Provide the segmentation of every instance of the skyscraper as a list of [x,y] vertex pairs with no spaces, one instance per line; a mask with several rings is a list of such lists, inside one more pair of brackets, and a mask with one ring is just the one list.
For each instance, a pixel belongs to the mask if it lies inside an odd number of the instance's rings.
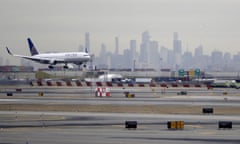
[[218,70],[222,68],[223,66],[223,53],[220,51],[216,50],[211,53],[212,63],[212,67],[216,70]]
[[148,63],[151,69],[152,68],[158,68],[160,67],[159,64],[160,63],[159,50],[158,42],[156,41],[152,41],[151,40],[150,45],[148,52],[148,56],[149,54],[148,59]]
[[205,63],[203,62],[207,60],[204,60],[203,51],[203,47],[204,46],[200,45],[196,48],[195,49],[194,55],[195,55],[193,62],[192,60],[192,64],[194,64],[194,67],[197,68],[203,69],[205,64]]
[[178,39],[178,34],[179,33],[175,32],[173,34],[173,49],[174,53],[179,54],[183,53],[182,52],[182,47],[181,40]]
[[137,54],[136,50],[137,46],[136,40],[131,40],[130,43],[130,51],[131,55],[130,56],[131,62],[130,63],[132,70],[133,71],[134,71],[136,64]]
[[115,37],[115,55],[118,55],[119,53],[119,42],[118,37]]
[[142,63],[143,67],[146,67],[148,64],[148,53],[150,45],[150,38],[149,33],[150,32],[146,31],[142,33],[142,42],[140,48],[140,60],[138,60]]
[[199,57],[198,58],[203,56],[203,47],[204,46],[200,45],[196,48],[195,49],[195,57]]
[[130,43],[130,47],[132,60],[136,60],[136,51],[137,45],[136,40],[131,40]]
[[88,51],[90,54],[90,36],[88,32],[86,32],[85,35],[85,47]]
[[177,31],[176,33],[175,31],[173,34],[173,55],[174,53],[173,61],[175,66],[173,67],[177,70],[178,68],[181,64],[182,53],[182,49],[181,40],[179,40],[178,35]]

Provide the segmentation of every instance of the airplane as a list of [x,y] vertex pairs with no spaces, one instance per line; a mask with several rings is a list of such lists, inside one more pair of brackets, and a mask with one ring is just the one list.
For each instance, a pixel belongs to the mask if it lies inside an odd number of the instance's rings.
[[26,56],[22,55],[14,54],[10,51],[8,47],[6,47],[7,53],[13,56],[19,57],[37,62],[43,64],[49,64],[48,68],[51,69],[53,69],[55,64],[66,64],[63,66],[66,70],[68,67],[67,63],[72,63],[81,66],[83,63],[85,68],[87,66],[85,65],[89,60],[90,62],[91,57],[88,52],[87,48],[86,47],[85,52],[70,52],[52,53],[39,53],[35,46],[30,38],[27,38],[28,43],[30,50],[31,56]]

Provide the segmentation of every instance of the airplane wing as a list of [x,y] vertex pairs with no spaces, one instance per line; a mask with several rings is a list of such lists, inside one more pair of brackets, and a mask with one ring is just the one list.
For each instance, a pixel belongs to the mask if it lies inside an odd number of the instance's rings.
[[30,60],[40,63],[45,64],[51,64],[64,63],[65,61],[63,59],[59,59],[45,58],[34,56],[27,56],[14,54],[10,51],[8,47],[6,47],[6,49],[8,53],[9,54],[13,56],[19,57]]

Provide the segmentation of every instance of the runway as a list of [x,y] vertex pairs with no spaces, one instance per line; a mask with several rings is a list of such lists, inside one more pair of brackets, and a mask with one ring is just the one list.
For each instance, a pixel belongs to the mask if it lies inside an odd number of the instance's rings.
[[122,98],[73,98],[69,99],[57,98],[59,99],[47,98],[36,99],[30,98],[16,98],[14,99],[10,98],[0,99],[0,104],[53,104],[74,105],[104,105],[154,105],[192,105],[199,106],[203,105],[208,106],[239,106],[240,101],[238,98],[232,97],[228,97],[212,98],[212,99],[208,97],[203,98],[199,96],[193,97],[183,97],[177,96],[179,97],[173,97],[167,98],[163,97],[155,98],[136,98],[132,99]]
[[[126,98],[123,93],[126,89],[117,88],[112,90],[111,97],[95,97],[90,88],[82,89],[37,89],[33,89],[22,89],[22,92],[15,92],[13,88],[7,90],[14,92],[13,96],[6,96],[4,91],[1,90],[0,99],[0,131],[1,143],[5,143],[9,144],[16,143],[32,143],[36,144],[45,143],[66,143],[73,144],[78,143],[91,144],[95,143],[102,144],[114,143],[121,144],[168,143],[174,144],[175,143],[194,144],[205,143],[214,144],[212,143],[236,144],[240,142],[239,134],[240,132],[240,97],[237,90],[233,89],[217,89],[210,91],[202,88],[198,89],[168,89],[168,92],[163,94],[161,89],[136,88],[126,90],[136,94],[134,98]],[[167,121],[184,121],[184,129],[178,130],[169,130],[167,127]],[[221,121],[232,121],[232,129],[219,129],[217,124]],[[125,121],[137,121],[137,129],[125,129]],[[203,114],[200,109],[204,107],[210,107],[214,108],[214,114]],[[187,95],[177,95],[177,91],[188,91]],[[39,90],[44,90],[44,96],[37,96]],[[227,95],[222,93],[227,91]]]
[[[70,112],[18,112],[1,111],[0,114],[4,117],[1,117],[1,141],[8,143],[87,143],[98,143],[102,144],[107,143],[125,143],[129,144],[140,143],[196,143],[232,143],[239,143],[240,121],[240,116],[194,115],[173,115],[139,114],[127,113],[123,114],[105,113],[92,113]],[[184,130],[168,130],[166,123],[171,120],[177,120],[185,120],[185,126]],[[217,124],[218,120],[233,120],[233,129],[229,130],[219,130]],[[135,130],[126,130],[124,124],[126,120],[136,120],[138,123],[138,128]],[[8,118],[8,120],[4,124],[4,119]]]

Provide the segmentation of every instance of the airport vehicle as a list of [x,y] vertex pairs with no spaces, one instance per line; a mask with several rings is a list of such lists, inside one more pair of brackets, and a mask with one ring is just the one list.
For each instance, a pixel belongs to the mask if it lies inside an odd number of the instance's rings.
[[97,78],[85,78],[85,81],[90,82],[108,82],[117,83],[121,83],[121,81],[123,78],[123,76],[119,74],[104,74],[102,75],[101,75]]
[[239,89],[240,88],[240,84],[238,80],[214,80],[214,82],[212,84],[213,87],[218,87],[223,88],[221,87],[226,88],[234,88]]
[[[54,68],[54,65],[59,64],[64,64],[63,68],[68,68],[68,63],[72,63],[81,66],[81,65],[90,61],[91,57],[88,52],[86,48],[85,51],[86,52],[69,52],[51,53],[39,53],[35,46],[29,37],[28,39],[27,39],[30,50],[31,56],[26,56],[22,55],[14,54],[10,51],[8,47],[6,47],[8,54],[30,60],[43,64],[49,64],[49,66],[47,66],[51,69]],[[86,67],[86,65],[83,66]]]
[[118,74],[103,74],[105,75],[100,75],[98,79],[102,82],[107,82],[120,83],[123,78],[122,75]]
[[138,83],[151,83],[152,82],[152,78],[135,78],[135,82]]

